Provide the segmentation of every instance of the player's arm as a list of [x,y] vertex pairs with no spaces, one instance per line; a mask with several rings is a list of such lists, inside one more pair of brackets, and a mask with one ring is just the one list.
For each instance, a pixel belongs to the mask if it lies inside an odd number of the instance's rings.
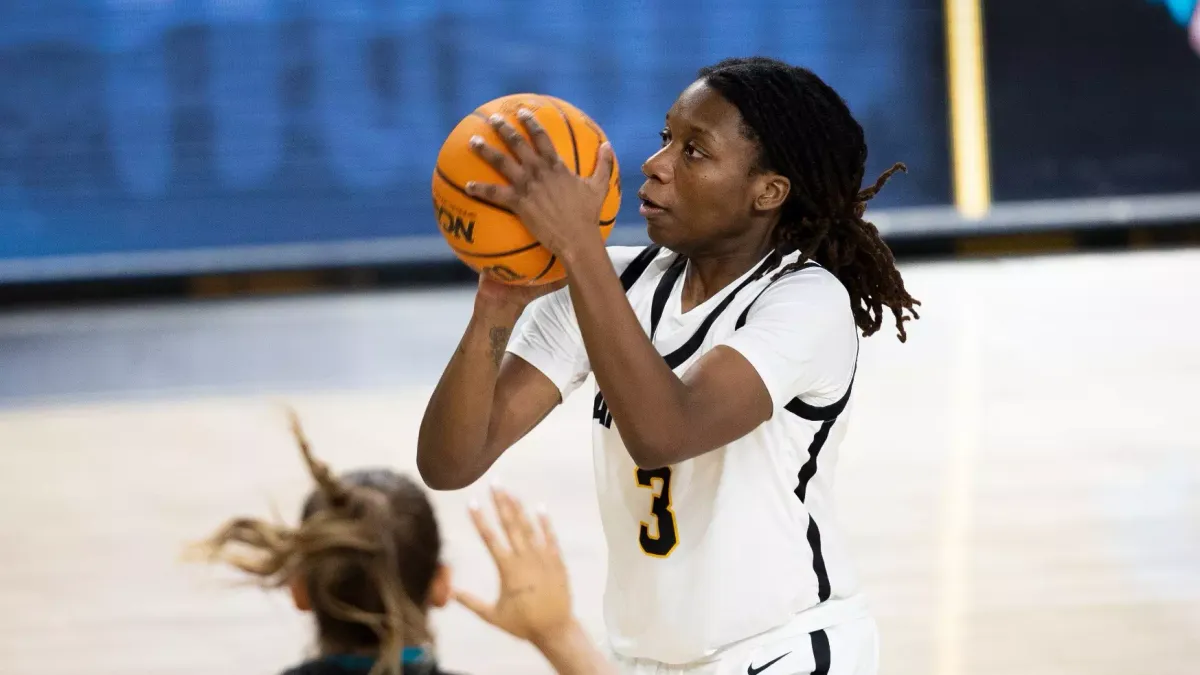
[[417,466],[424,482],[431,488],[439,490],[460,489],[473,483],[487,471],[503,452],[535,427],[560,401],[560,391],[545,375],[519,358],[506,354],[505,349],[522,309],[520,305],[476,301],[476,307],[462,339],[429,400],[420,428],[417,447]]
[[[631,457],[641,468],[657,468],[696,457],[744,436],[768,419],[794,392],[806,390],[834,368],[834,379],[851,374],[854,355],[855,341],[848,301],[843,291],[813,276],[814,289],[780,285],[765,294],[756,306],[765,305],[735,337],[709,351],[680,377],[675,375],[651,343],[623,295],[622,288],[609,266],[599,264],[594,246],[582,246],[564,259],[570,279],[570,291],[581,331],[595,377]],[[824,354],[823,343],[836,343],[839,358],[805,358],[810,354]],[[781,302],[798,291],[815,291],[798,303]]]
[[600,264],[596,246],[586,246],[563,258],[570,280],[569,287],[583,339],[599,387],[632,459],[641,468],[658,468],[696,457],[746,435],[772,415],[771,397],[751,364],[733,349],[718,348],[705,355],[681,378],[676,376],[652,344],[633,311],[611,266]]

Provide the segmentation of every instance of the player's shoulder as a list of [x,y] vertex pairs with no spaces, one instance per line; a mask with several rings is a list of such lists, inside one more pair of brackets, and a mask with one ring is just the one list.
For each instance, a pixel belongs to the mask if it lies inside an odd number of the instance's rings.
[[838,277],[824,267],[814,262],[808,262],[796,269],[786,271],[777,276],[771,275],[767,286],[755,303],[756,306],[777,303],[795,304],[799,303],[833,311],[838,310],[850,311],[850,299],[848,291]]

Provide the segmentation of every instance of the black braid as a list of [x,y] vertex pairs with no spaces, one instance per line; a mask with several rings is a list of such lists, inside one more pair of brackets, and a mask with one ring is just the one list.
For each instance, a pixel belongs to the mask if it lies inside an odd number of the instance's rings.
[[788,178],[792,186],[775,233],[775,256],[780,257],[799,250],[801,258],[777,272],[776,277],[793,270],[812,259],[838,277],[849,293],[856,324],[866,337],[881,329],[885,305],[893,313],[901,342],[906,341],[905,321],[919,317],[914,307],[921,304],[906,291],[891,251],[873,224],[863,219],[866,204],[896,171],[906,171],[904,164],[896,164],[867,189],[861,189],[867,155],[864,132],[840,96],[813,72],[766,57],[728,59],[700,71],[699,77],[741,111],[746,136],[758,142],[761,154],[758,169],[778,173]]

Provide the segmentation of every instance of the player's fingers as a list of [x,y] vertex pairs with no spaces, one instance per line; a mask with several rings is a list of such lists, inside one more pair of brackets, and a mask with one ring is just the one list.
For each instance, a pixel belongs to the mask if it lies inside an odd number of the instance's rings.
[[502,497],[508,502],[512,520],[512,526],[518,534],[525,545],[531,548],[540,545],[539,537],[521,501],[511,494],[504,492]]
[[510,547],[515,555],[519,555],[528,549],[530,543],[525,531],[518,523],[519,516],[513,501],[504,490],[498,487],[493,487],[493,497],[501,526],[509,542]]
[[510,212],[515,210],[518,199],[518,195],[512,187],[488,183],[471,181],[466,184],[465,189],[468,195]]
[[487,623],[495,625],[495,606],[468,592],[456,589],[453,594],[454,600],[478,616]]
[[544,507],[539,507],[539,512],[537,516],[542,539],[547,554],[561,559],[561,552],[557,536],[547,512],[545,512]]
[[472,503],[468,508],[469,515],[475,528],[495,562],[499,565],[509,555],[509,551],[486,521],[478,505]]
[[551,166],[561,164],[561,159],[548,134],[532,112],[522,107],[518,112],[518,116],[528,131],[538,154]]
[[526,178],[526,172],[519,163],[507,154],[489,145],[482,136],[476,135],[470,138],[469,145],[473,151],[509,181],[513,186],[522,186]]
[[606,141],[599,147],[596,167],[592,175],[589,180],[598,188],[602,187],[607,191],[615,166],[615,154],[610,142]]
[[481,272],[481,276],[485,278],[500,284],[507,284],[514,280],[513,274],[504,265],[484,267]]
[[522,166],[528,168],[536,167],[540,160],[538,154],[520,133],[501,116],[497,114],[490,117],[489,122],[513,153]]

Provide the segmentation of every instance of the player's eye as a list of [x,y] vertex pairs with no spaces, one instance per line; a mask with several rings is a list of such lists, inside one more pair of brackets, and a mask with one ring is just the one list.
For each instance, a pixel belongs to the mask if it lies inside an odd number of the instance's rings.
[[694,159],[703,157],[704,153],[695,145],[691,143],[687,143],[683,151],[685,156]]
[[662,146],[665,147],[670,141],[670,132],[666,129],[664,129],[659,132],[660,137]]

